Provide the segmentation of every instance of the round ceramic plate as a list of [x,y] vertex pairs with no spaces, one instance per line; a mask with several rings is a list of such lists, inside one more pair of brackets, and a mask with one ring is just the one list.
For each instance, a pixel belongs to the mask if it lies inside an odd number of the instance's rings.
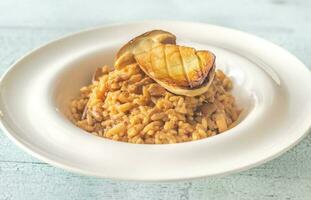
[[[227,174],[247,169],[272,159],[292,147],[307,134],[311,123],[311,73],[297,58],[278,46],[257,37],[238,31],[213,25],[171,21],[150,21],[101,27],[81,32],[58,39],[33,51],[16,62],[1,79],[0,93],[1,125],[6,134],[19,146],[36,157],[53,165],[72,171],[88,175],[111,178],[151,181],[175,180]],[[178,43],[212,51],[216,56],[216,67],[222,69],[233,80],[234,86],[233,92],[239,106],[244,110],[239,125],[219,135],[197,141],[177,144],[161,145],[141,145],[117,142],[94,136],[74,126],[64,115],[68,110],[68,102],[77,95],[80,87],[89,83],[95,68],[107,64],[112,65],[114,55],[120,46],[135,36],[152,29],[162,29],[174,33],[178,39]]]

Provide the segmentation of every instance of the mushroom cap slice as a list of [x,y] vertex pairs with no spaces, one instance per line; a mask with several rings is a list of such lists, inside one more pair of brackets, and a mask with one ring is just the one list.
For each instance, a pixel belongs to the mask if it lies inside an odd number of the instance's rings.
[[131,40],[126,44],[117,52],[115,60],[114,65],[116,69],[120,69],[130,64],[132,64],[136,62],[134,58],[134,55],[142,53],[151,49],[161,44],[176,44],[176,36],[168,32],[161,30],[152,30],[134,38],[134,39]]
[[135,60],[143,71],[154,80],[169,91],[178,95],[195,96],[202,94],[207,91],[214,77],[215,71],[215,55],[208,51],[196,51],[194,48],[168,44],[159,44],[148,51],[146,51],[135,55]]

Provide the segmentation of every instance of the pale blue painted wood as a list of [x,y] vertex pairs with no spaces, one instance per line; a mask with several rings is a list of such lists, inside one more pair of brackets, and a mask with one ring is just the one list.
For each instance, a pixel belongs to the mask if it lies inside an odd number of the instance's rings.
[[[91,27],[116,22],[147,19],[170,19],[206,22],[236,28],[265,38],[289,50],[302,60],[307,66],[311,67],[311,1],[307,0],[272,0],[254,1],[248,0],[226,1],[204,1],[194,0],[145,2],[141,0],[127,1],[122,0],[114,1],[75,1],[71,0],[61,1],[51,1],[29,0],[25,1],[11,0],[0,0],[0,74],[4,72],[11,63],[30,50],[65,34]],[[119,181],[82,176],[53,167],[38,160],[20,150],[0,131],[0,200],[41,199],[58,199],[62,200],[77,199],[185,199],[256,199],[261,200],[288,199],[311,200],[311,139],[310,135],[294,148],[280,157],[263,165],[241,173],[223,177],[171,183],[147,183]]]

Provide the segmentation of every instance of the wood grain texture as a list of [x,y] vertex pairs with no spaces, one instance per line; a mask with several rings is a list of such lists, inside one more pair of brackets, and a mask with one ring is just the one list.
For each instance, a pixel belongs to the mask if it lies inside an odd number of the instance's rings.
[[[29,51],[49,41],[69,33],[94,26],[103,25],[109,23],[148,19],[168,19],[198,21],[227,26],[249,32],[269,40],[287,49],[301,59],[307,66],[311,67],[311,0],[272,0],[254,1],[248,0],[226,1],[172,0],[168,1],[146,2],[142,0],[127,1],[123,0],[113,1],[78,1],[26,0],[22,2],[17,0],[1,0],[0,5],[0,70],[1,74],[17,59]],[[36,159],[19,149],[0,131],[0,200],[41,199],[129,199],[173,199],[215,199],[219,200],[230,199],[245,199],[272,200],[276,199],[299,200],[311,199],[311,135],[307,136],[301,143],[288,152],[276,159],[258,167],[231,176],[170,183],[152,183],[130,182],[104,179],[82,176],[53,167]]]

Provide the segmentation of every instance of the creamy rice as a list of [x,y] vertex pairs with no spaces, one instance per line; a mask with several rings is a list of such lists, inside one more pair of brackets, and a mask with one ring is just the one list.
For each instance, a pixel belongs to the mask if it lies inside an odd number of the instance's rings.
[[142,72],[137,64],[131,64],[120,70],[112,70],[107,66],[102,67],[97,73],[91,85],[80,88],[80,96],[73,100],[70,105],[71,109],[70,119],[79,127],[95,135],[113,140],[141,144],[156,144],[177,143],[197,140],[216,135],[225,131],[232,127],[238,118],[240,111],[235,104],[235,99],[230,93],[232,86],[231,80],[221,71],[217,69],[215,77],[211,86],[207,92],[199,96],[191,97],[176,95],[166,90]]

